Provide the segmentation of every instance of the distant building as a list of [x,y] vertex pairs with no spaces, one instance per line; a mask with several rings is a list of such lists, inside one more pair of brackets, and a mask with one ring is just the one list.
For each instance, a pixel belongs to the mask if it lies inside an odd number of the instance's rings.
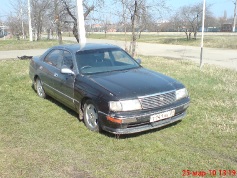
[[107,29],[107,32],[117,32],[117,29],[115,28],[111,27]]
[[[220,28],[216,27],[205,27],[204,30],[204,32],[219,32],[222,30]],[[202,27],[199,27],[198,32],[202,32]]]
[[7,27],[5,26],[0,26],[0,38],[5,37],[3,36],[7,36]]
[[109,24],[97,24],[87,25],[87,27],[88,33],[89,31],[92,32],[117,32],[117,26],[115,24],[111,24],[107,23]]
[[93,32],[102,32],[103,30],[103,26],[100,24],[93,24],[91,28]]
[[233,25],[230,23],[225,23],[227,24],[222,24],[221,28],[221,32],[232,32],[233,29]]

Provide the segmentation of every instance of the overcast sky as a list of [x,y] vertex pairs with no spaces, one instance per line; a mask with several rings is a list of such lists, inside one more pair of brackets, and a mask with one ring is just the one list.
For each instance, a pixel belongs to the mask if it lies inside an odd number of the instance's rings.
[[[227,17],[233,17],[234,11],[234,1],[236,0],[206,0],[207,5],[208,4],[212,4],[211,8],[211,12],[212,10],[214,16],[218,17],[222,17],[224,15],[224,11],[228,12],[227,13]],[[203,0],[167,0],[167,5],[169,5],[174,11],[178,9],[180,7],[186,5],[190,5],[201,2],[202,4]],[[10,2],[9,0],[0,0],[0,19],[4,20],[4,17],[11,11],[11,7]],[[113,0],[104,0],[108,2],[105,4],[108,4]],[[11,0],[13,3],[14,1],[15,0]]]

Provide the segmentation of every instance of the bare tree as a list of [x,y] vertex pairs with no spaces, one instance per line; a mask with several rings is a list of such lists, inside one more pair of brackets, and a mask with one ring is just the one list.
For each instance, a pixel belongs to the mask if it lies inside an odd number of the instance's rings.
[[7,20],[7,25],[9,28],[9,30],[11,34],[16,36],[21,35],[22,32],[20,20],[19,22],[18,18],[16,18],[16,16],[11,13],[11,14],[8,15]]
[[192,6],[185,6],[181,8],[181,15],[182,21],[181,21],[185,29],[185,33],[188,41],[189,40],[191,39],[191,34],[194,33],[194,37],[196,40],[196,36],[198,27],[199,26],[201,21],[197,18],[201,17],[200,14],[202,14],[202,6],[200,2],[199,4]]
[[[201,25],[201,18],[203,11],[202,7],[202,3],[197,3],[199,4],[190,5],[181,7],[172,18],[173,22],[177,24],[179,24],[178,27],[180,29],[185,32],[185,33],[187,40],[190,40],[191,38],[192,32],[195,40],[196,38],[198,29]],[[206,19],[212,17],[211,13],[209,9],[211,5],[208,5],[206,11]]]
[[46,19],[48,18],[47,15],[48,10],[52,8],[52,6],[51,1],[45,0],[32,0],[32,4],[31,2],[32,8],[33,24],[37,38],[38,41],[39,39],[40,41],[43,28],[44,19]]
[[[69,0],[60,0],[63,2],[65,10],[67,11],[68,15],[72,18],[73,28],[73,34],[79,44],[78,28],[77,25],[76,4]],[[93,11],[95,10],[95,7],[100,7],[101,4],[103,4],[103,0],[96,0],[92,2],[91,2],[84,0],[83,3],[84,8],[85,10],[84,15],[84,19],[87,19],[88,15]]]
[[[122,13],[125,35],[128,28],[127,23],[129,21],[131,21],[130,26],[132,33],[131,40],[129,48],[129,53],[133,56],[135,55],[136,47],[136,42],[138,38],[140,38],[142,32],[148,28],[149,24],[153,23],[154,24],[156,20],[157,20],[162,17],[162,12],[167,9],[166,5],[165,0],[151,1],[153,0],[115,0],[115,2],[119,2],[123,7],[123,11],[120,13]],[[156,11],[156,14],[152,13]],[[125,48],[126,50],[126,46],[125,44]],[[153,16],[154,20],[152,18]]]
[[20,35],[24,38],[26,38],[27,28],[26,28],[28,24],[27,21],[27,5],[25,0],[16,0],[14,1],[10,1],[10,3],[12,7],[10,12],[8,16],[8,20],[7,22],[9,27],[13,27],[9,29],[12,33],[13,34],[18,36]]

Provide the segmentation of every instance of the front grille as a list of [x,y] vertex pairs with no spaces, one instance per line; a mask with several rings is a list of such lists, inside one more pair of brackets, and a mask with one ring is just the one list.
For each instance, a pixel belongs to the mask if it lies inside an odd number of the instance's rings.
[[143,109],[150,109],[159,107],[167,105],[172,103],[175,102],[176,98],[175,91],[170,91],[168,92],[157,94],[141,97],[139,97],[139,99],[141,103]]

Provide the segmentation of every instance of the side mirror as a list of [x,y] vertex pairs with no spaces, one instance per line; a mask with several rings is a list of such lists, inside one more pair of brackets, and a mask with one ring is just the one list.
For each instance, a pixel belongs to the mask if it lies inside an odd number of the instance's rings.
[[136,59],[137,63],[140,64],[141,64],[142,60],[141,62],[141,59]]
[[72,70],[67,67],[68,66],[63,65],[61,69],[61,73],[66,74],[75,75],[75,74]]

